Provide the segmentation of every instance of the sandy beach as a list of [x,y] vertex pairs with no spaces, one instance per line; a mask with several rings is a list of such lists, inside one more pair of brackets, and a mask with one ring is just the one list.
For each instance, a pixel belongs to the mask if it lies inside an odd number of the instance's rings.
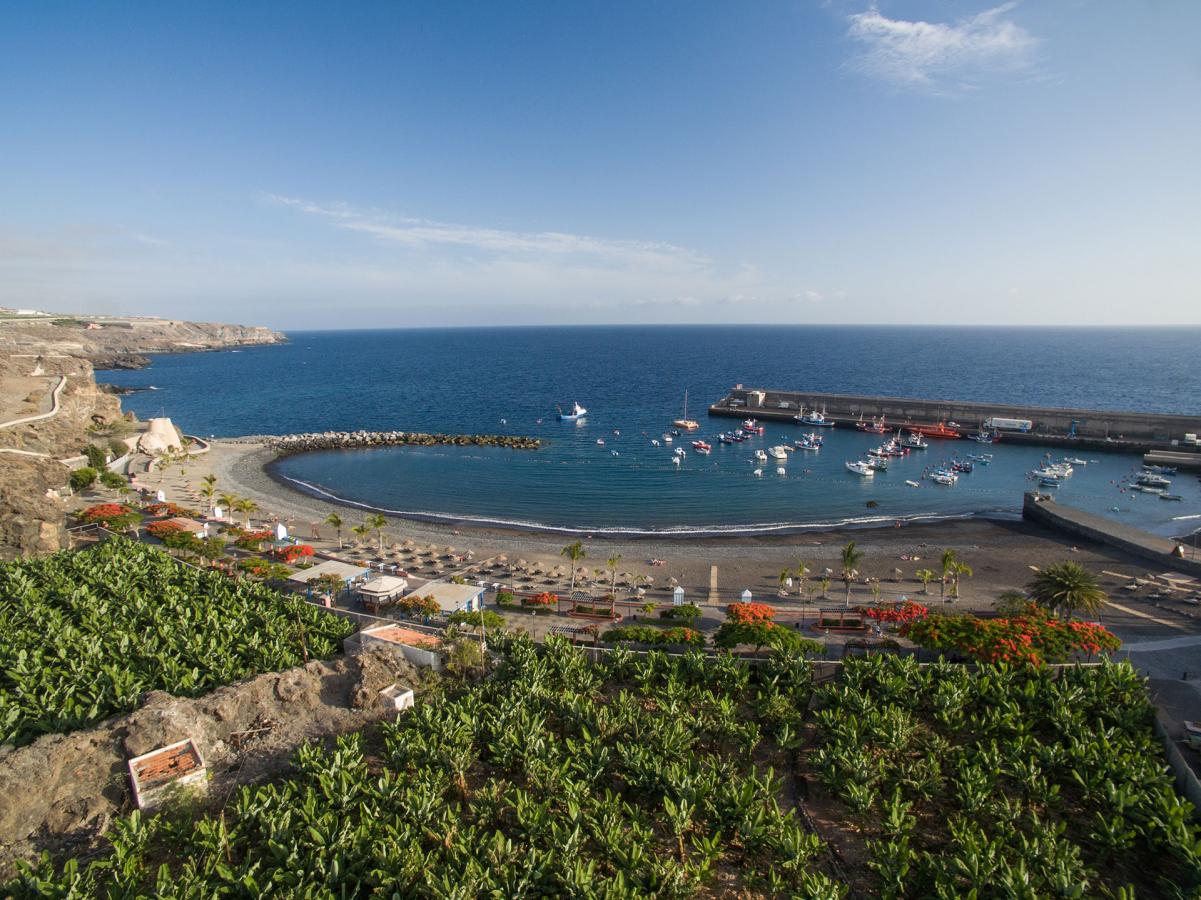
[[[1024,586],[1032,576],[1032,568],[1070,558],[1098,572],[1129,576],[1147,574],[1147,564],[1108,548],[1079,544],[1045,529],[1019,521],[969,519],[890,527],[831,531],[765,537],[601,539],[582,537],[587,556],[581,563],[596,581],[608,582],[607,559],[620,555],[619,573],[628,573],[630,584],[645,574],[655,578],[649,599],[664,601],[671,578],[684,587],[687,599],[705,605],[727,604],[748,588],[757,599],[781,602],[779,574],[803,561],[810,569],[809,595],[803,598],[796,583],[788,595],[791,602],[819,602],[821,574],[828,566],[834,573],[825,606],[844,603],[845,589],[837,577],[841,548],[851,539],[865,552],[860,575],[880,579],[881,599],[912,598],[939,602],[937,580],[924,596],[915,574],[922,567],[939,571],[942,551],[948,547],[973,569],[973,576],[963,580],[958,608],[989,609],[1002,592]],[[335,534],[323,520],[334,511],[344,520],[343,539],[351,540],[350,529],[370,512],[302,493],[273,478],[264,468],[275,454],[253,438],[214,440],[209,451],[184,464],[142,478],[147,484],[165,489],[168,499],[194,506],[201,505],[195,492],[204,474],[216,475],[218,491],[249,498],[259,506],[254,521],[283,521],[295,536],[325,550],[336,549]],[[384,544],[410,539],[420,545],[450,545],[481,560],[501,555],[549,568],[566,562],[559,551],[572,540],[564,535],[458,526],[391,517]],[[854,587],[852,603],[873,600],[869,588],[862,584]],[[1126,579],[1105,574],[1106,587],[1118,592]]]

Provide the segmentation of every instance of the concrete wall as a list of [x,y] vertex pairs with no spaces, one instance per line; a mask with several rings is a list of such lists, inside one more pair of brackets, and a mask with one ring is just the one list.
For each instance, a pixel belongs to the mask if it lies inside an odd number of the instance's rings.
[[[999,417],[1033,420],[1035,433],[1064,435],[1076,421],[1076,434],[1082,437],[1135,439],[1143,441],[1168,443],[1173,440],[1182,440],[1185,434],[1201,432],[1201,415],[1184,416],[1148,413],[1039,407],[1017,404],[1002,404],[754,389],[736,389],[710,409],[711,414],[737,414],[776,419],[795,416],[799,408],[825,410],[828,415],[844,420],[882,416],[899,426],[908,420],[918,424],[954,420],[967,429],[978,429],[986,418]],[[748,402],[745,407],[729,407],[730,398]],[[763,406],[752,405],[758,398],[758,390],[764,393]]]
[[1182,752],[1170,735],[1160,716],[1155,717],[1154,730],[1163,743],[1168,764],[1176,780],[1177,791],[1201,810],[1201,782],[1184,757]]

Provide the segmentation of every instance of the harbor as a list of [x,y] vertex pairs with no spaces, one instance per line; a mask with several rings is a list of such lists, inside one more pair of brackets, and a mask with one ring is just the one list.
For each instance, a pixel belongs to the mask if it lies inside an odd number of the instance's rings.
[[1173,453],[1174,463],[1189,467],[1201,466],[1201,446],[1196,438],[1201,431],[1201,416],[942,400],[749,388],[737,385],[708,409],[710,416],[791,423],[808,414],[818,413],[837,426],[854,428],[860,423],[884,422],[889,428],[936,428],[943,424],[964,438],[979,432],[993,432],[1006,442],[1137,453]]

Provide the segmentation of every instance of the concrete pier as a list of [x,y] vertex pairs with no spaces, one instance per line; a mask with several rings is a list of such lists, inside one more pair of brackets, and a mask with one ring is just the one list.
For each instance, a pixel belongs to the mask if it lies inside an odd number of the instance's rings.
[[802,411],[821,411],[840,426],[852,427],[858,421],[884,417],[886,424],[898,429],[907,425],[932,425],[942,422],[957,422],[964,437],[981,429],[986,419],[997,418],[1030,420],[1033,428],[1027,433],[1003,430],[1004,441],[1059,445],[1083,449],[1107,449],[1132,452],[1168,450],[1196,457],[1201,463],[1201,446],[1185,443],[1187,435],[1201,434],[1201,415],[1182,415],[1027,406],[1023,405],[773,390],[746,388],[740,385],[708,410],[710,415],[737,418],[753,417],[762,421],[791,421]]
[[1098,542],[1128,552],[1165,568],[1201,577],[1201,559],[1192,557],[1190,549],[1178,543],[1104,517],[1093,515],[1074,508],[1060,505],[1046,495],[1035,493],[1025,493],[1023,501],[1023,518],[1038,523],[1074,537]]

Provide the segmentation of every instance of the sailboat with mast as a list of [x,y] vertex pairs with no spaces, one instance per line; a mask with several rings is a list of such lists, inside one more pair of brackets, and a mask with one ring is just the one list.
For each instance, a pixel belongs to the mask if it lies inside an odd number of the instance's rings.
[[688,418],[688,390],[686,389],[684,395],[684,404],[682,417],[673,421],[675,427],[685,431],[692,431],[697,430],[701,427],[698,422]]

